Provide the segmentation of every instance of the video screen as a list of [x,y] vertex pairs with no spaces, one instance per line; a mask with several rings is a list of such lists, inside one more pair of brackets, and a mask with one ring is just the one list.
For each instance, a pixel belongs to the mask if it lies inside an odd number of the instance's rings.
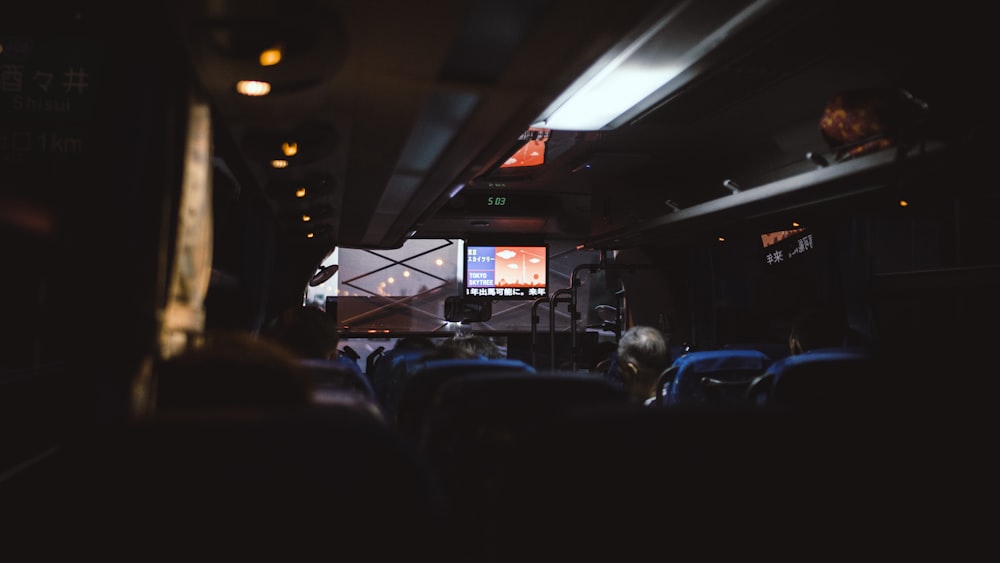
[[466,245],[465,250],[464,277],[464,295],[497,299],[522,299],[533,300],[547,295],[548,255],[548,245],[495,245],[491,246],[477,245]]

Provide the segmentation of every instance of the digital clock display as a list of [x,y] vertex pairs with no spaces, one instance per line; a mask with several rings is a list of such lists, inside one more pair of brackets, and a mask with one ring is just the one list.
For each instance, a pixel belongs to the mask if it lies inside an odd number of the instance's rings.
[[463,193],[449,201],[448,207],[443,210],[444,213],[463,215],[468,217],[477,215],[494,216],[531,216],[542,212],[547,209],[557,209],[557,204],[552,197],[535,193],[513,192],[495,189],[480,191],[471,191]]

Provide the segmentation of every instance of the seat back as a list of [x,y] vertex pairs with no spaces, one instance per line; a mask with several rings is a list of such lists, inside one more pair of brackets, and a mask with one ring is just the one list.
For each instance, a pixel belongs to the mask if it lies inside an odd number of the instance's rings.
[[504,441],[511,439],[520,431],[530,431],[560,412],[584,406],[610,404],[625,404],[631,400],[625,390],[597,374],[578,372],[546,371],[538,372],[496,371],[483,373],[470,373],[465,377],[453,378],[442,385],[436,394],[422,429],[420,446],[433,457],[444,452],[455,452],[466,447],[490,456],[501,456],[503,443],[489,444],[490,434]]
[[[900,499],[890,496],[893,473],[907,464],[884,445],[889,431],[873,423],[873,417],[830,417],[817,413],[737,407],[697,406],[675,408],[603,407],[568,413],[532,432],[510,458],[492,508],[502,552],[499,561],[653,561],[661,558],[664,548],[675,556],[717,561],[744,558],[749,546],[758,546],[791,561],[821,544],[857,550],[869,543],[890,547],[883,517],[895,521],[906,512]],[[845,532],[844,514],[852,514],[849,532]]]
[[454,378],[442,385],[427,413],[418,440],[418,446],[442,475],[447,483],[477,486],[502,466],[510,448],[515,448],[525,433],[535,432],[560,413],[588,406],[630,403],[629,395],[620,387],[598,375],[574,372],[527,372],[495,371]]
[[721,349],[704,351],[690,352],[677,358],[668,370],[664,371],[658,383],[657,394],[661,404],[668,406],[710,404],[741,404],[746,402],[746,392],[754,378],[762,374],[772,362],[772,358],[760,350],[750,349]]
[[841,347],[811,350],[797,355],[791,355],[775,362],[761,375],[752,382],[747,392],[748,398],[755,405],[799,408],[830,407],[872,404],[885,398],[883,394],[884,388],[874,355],[865,349]]
[[319,553],[332,553],[349,561],[392,561],[422,555],[440,561],[446,554],[447,506],[438,480],[424,459],[389,427],[352,408],[324,405],[289,411],[222,411],[163,416],[103,429],[63,448],[51,461],[43,480],[32,483],[25,498],[34,514],[23,514],[26,526],[37,515],[36,529],[67,541],[57,542],[76,555],[150,552],[165,560],[189,558],[260,559],[313,559]]
[[411,440],[417,441],[427,414],[434,403],[437,393],[446,383],[460,377],[499,372],[518,374],[535,373],[535,369],[523,361],[511,359],[435,359],[415,365],[412,372],[401,382],[394,409],[395,418],[394,423],[398,431]]
[[509,534],[497,534],[500,524],[497,509],[504,501],[506,476],[512,462],[523,458],[518,453],[522,444],[534,433],[541,431],[562,413],[594,406],[631,404],[628,394],[618,386],[597,374],[566,372],[515,373],[498,371],[454,378],[442,386],[424,424],[419,446],[441,478],[456,527],[459,550],[481,550],[488,553],[510,542]]
[[423,349],[393,349],[384,352],[374,363],[373,370],[368,371],[368,376],[373,386],[376,398],[390,420],[394,420],[395,414],[394,409],[397,401],[396,397],[403,381],[413,366],[427,351]]
[[357,392],[373,400],[375,396],[374,389],[365,375],[338,360],[314,359],[300,359],[300,362],[310,373],[317,388],[322,389],[349,390]]

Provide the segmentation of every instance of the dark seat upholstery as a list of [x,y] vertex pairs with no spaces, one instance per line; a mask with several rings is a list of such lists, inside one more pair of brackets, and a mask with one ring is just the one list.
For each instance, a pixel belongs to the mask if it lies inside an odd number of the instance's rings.
[[195,559],[311,560],[322,556],[347,561],[394,561],[448,558],[448,544],[442,540],[447,524],[447,508],[438,481],[423,458],[387,426],[351,408],[312,407],[286,412],[237,411],[164,416],[106,428],[68,445],[36,472],[28,473],[20,487],[20,524],[49,538],[36,547],[64,548],[75,557],[97,555],[170,560]]
[[395,407],[400,387],[413,367],[428,350],[422,349],[412,349],[398,350],[394,349],[385,352],[374,362],[374,371],[368,373],[375,392],[376,398],[381,405],[389,420],[395,420]]
[[662,404],[669,406],[709,403],[730,404],[746,402],[746,392],[753,379],[762,374],[772,361],[770,356],[761,351],[752,349],[724,349],[690,352],[677,358],[670,367],[662,373],[657,388],[657,396]]
[[309,358],[299,360],[312,376],[317,387],[322,388],[351,390],[356,391],[374,400],[375,392],[368,378],[363,374],[336,360],[316,359]]
[[410,374],[401,383],[395,406],[395,428],[415,443],[417,442],[427,414],[434,402],[437,393],[444,384],[458,377],[499,372],[520,374],[536,372],[533,367],[519,360],[509,359],[439,359],[427,361],[415,366]]
[[[504,502],[506,476],[510,463],[520,456],[516,453],[529,435],[540,431],[561,413],[591,406],[628,404],[630,400],[623,389],[597,374],[541,372],[535,374],[493,372],[452,379],[442,387],[424,425],[420,446],[440,476],[448,496],[462,550],[496,550],[513,539],[504,534],[496,534],[499,527],[497,507]],[[521,510],[532,511],[531,503],[522,506]],[[495,561],[517,560],[501,558]]]
[[846,555],[861,550],[892,550],[917,544],[906,540],[909,508],[902,500],[915,493],[902,486],[897,474],[912,460],[896,446],[885,448],[893,429],[881,425],[874,417],[837,417],[781,410],[701,405],[664,408],[602,406],[566,413],[528,435],[510,454],[492,512],[502,560],[533,561],[651,561],[670,557],[706,561],[739,559],[756,550],[783,561],[799,560],[818,550]]
[[877,357],[868,349],[840,347],[811,350],[776,361],[761,375],[752,382],[747,392],[749,400],[754,404],[786,408],[806,408],[823,407],[842,408],[850,405],[859,406],[880,404],[885,398],[886,384],[878,368],[880,364]]

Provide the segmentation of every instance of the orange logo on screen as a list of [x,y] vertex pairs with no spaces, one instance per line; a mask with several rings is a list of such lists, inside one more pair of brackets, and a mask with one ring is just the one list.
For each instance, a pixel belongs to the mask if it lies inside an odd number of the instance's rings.
[[535,247],[497,247],[495,265],[496,287],[544,287],[546,282],[545,277],[545,257],[543,248]]
[[766,248],[805,230],[805,228],[797,228],[795,229],[785,230],[770,232],[772,233],[761,234],[762,246]]
[[535,166],[544,164],[545,160],[545,154],[546,142],[548,138],[548,129],[532,128],[527,133],[532,136],[528,141],[502,164],[499,168],[505,168]]

